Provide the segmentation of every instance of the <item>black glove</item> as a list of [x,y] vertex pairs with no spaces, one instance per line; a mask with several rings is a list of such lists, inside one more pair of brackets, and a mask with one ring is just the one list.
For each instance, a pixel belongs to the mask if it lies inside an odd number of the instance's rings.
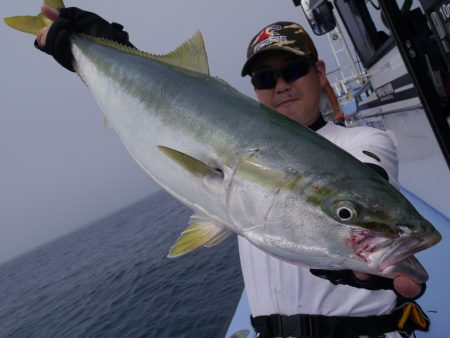
[[72,65],[73,57],[71,50],[69,37],[71,32],[80,33],[115,41],[130,47],[134,47],[129,41],[128,33],[123,30],[123,26],[117,23],[110,23],[105,20],[96,14],[73,7],[59,9],[60,18],[53,23],[50,28],[46,39],[46,43],[44,47],[40,47],[35,39],[34,46],[45,53],[52,55],[57,62],[70,71],[75,72]]
[[413,298],[409,298],[407,299],[398,293],[395,289],[393,283],[393,279],[374,275],[371,275],[371,278],[367,281],[363,281],[357,278],[354,274],[352,270],[332,270],[310,269],[310,272],[314,275],[321,278],[326,279],[335,285],[339,284],[353,286],[351,287],[361,288],[369,290],[392,290],[396,294],[398,298],[408,300],[415,300],[421,297],[424,293],[426,289],[426,285],[427,284],[423,283],[421,292]]

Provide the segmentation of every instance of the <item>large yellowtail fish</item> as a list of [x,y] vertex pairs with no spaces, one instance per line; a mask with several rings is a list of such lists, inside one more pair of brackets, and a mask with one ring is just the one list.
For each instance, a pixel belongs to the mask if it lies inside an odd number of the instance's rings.
[[[293,263],[324,269],[350,269],[393,278],[398,275],[407,275],[419,282],[427,280],[427,272],[412,255],[437,243],[442,238],[432,225],[422,217],[406,199],[382,177],[324,138],[240,93],[223,81],[209,75],[206,53],[201,34],[197,34],[169,55],[159,56],[132,49],[113,42],[74,33],[71,38],[75,71],[95,97],[110,127],[116,131],[132,156],[152,178],[171,194],[194,211],[189,224],[169,253],[169,257],[179,256],[200,247],[216,245],[233,232],[246,238],[257,247],[274,256]],[[17,29],[34,34],[51,22],[41,14],[34,17],[15,17],[5,19],[6,23]],[[62,1],[46,1],[51,7],[64,7]]]

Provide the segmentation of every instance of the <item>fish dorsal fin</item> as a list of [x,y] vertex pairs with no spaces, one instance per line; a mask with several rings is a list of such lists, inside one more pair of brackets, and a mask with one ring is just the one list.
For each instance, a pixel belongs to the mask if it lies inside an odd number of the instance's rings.
[[160,150],[167,156],[173,160],[179,165],[186,170],[190,172],[194,176],[202,178],[206,176],[211,176],[221,178],[222,176],[221,172],[214,168],[209,166],[203,162],[191,156],[177,150],[172,149],[164,146],[158,145],[158,149]]
[[[41,13],[35,16],[16,16],[12,17],[4,18],[5,23],[11,27],[17,30],[34,35],[36,35],[40,30],[54,22]],[[44,4],[56,9],[65,7],[63,0],[45,0]]]
[[103,45],[120,50],[127,53],[140,56],[155,61],[157,61],[184,69],[204,74],[209,75],[209,67],[203,37],[199,31],[194,34],[194,36],[176,49],[168,54],[164,55],[157,55],[135,49],[110,40],[84,35],[82,36],[97,43]]
[[232,232],[219,226],[215,225],[213,221],[205,217],[194,214],[190,219],[189,225],[182,233],[175,244],[171,248],[167,257],[172,258],[178,257],[188,253],[202,246],[210,247],[220,243]]
[[209,75],[209,69],[207,55],[202,35],[200,31],[197,31],[189,40],[185,42],[176,49],[170,53],[166,55],[155,55],[153,56],[156,60],[182,68],[200,73]]

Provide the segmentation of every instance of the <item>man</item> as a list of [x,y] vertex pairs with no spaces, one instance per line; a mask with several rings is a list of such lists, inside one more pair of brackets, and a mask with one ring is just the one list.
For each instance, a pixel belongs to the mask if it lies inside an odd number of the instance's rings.
[[[387,324],[390,319],[381,317],[370,322],[351,322],[352,317],[380,316],[390,314],[397,305],[397,293],[400,298],[413,298],[418,296],[422,287],[404,277],[397,278],[392,282],[384,278],[348,271],[329,272],[321,270],[310,270],[275,259],[256,248],[243,238],[238,238],[242,269],[255,328],[262,336],[293,335],[320,337],[345,337],[356,336],[361,333],[379,335],[392,331],[396,328]],[[325,63],[318,59],[318,54],[313,42],[301,26],[290,22],[277,22],[261,29],[250,42],[247,52],[247,60],[242,70],[242,76],[250,75],[258,100],[283,115],[314,130],[365,163],[397,187],[397,160],[394,146],[387,134],[380,130],[367,127],[349,129],[324,121],[319,110],[320,95],[327,84]],[[333,325],[355,326],[355,329],[332,329]],[[392,332],[386,337],[400,337],[399,333]],[[304,329],[291,327],[303,325]]]
[[[414,298],[423,293],[424,288],[405,277],[399,277],[394,280],[371,276],[356,272],[312,270],[277,260],[254,247],[244,239],[239,238],[239,246],[243,273],[255,327],[261,337],[294,336],[350,338],[365,335],[395,331],[400,311],[390,316],[396,305],[397,299]],[[321,92],[326,83],[326,71],[324,62],[319,59],[313,43],[301,26],[293,23],[280,22],[266,27],[251,40],[247,55],[248,59],[242,71],[243,76],[250,75],[259,101],[280,113],[316,131],[367,164],[395,185],[396,169],[395,150],[389,137],[380,130],[369,128],[348,129],[323,121],[318,107]],[[131,46],[127,34],[120,25],[108,22],[94,14],[74,8],[68,8],[57,11],[44,6],[43,13],[56,22],[37,34],[36,47],[50,54],[64,67],[73,71],[69,37],[71,31],[107,38]],[[396,332],[388,337],[401,337]]]

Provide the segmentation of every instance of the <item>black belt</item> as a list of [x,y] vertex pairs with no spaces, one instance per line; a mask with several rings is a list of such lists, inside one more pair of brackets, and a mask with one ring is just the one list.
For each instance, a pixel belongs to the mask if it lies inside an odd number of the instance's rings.
[[251,317],[251,322],[257,333],[259,338],[288,337],[341,338],[356,338],[360,336],[382,336],[384,333],[398,331],[398,323],[403,311],[395,311],[389,315],[358,317],[334,316],[313,315],[299,314],[290,316],[275,314],[268,316]]

